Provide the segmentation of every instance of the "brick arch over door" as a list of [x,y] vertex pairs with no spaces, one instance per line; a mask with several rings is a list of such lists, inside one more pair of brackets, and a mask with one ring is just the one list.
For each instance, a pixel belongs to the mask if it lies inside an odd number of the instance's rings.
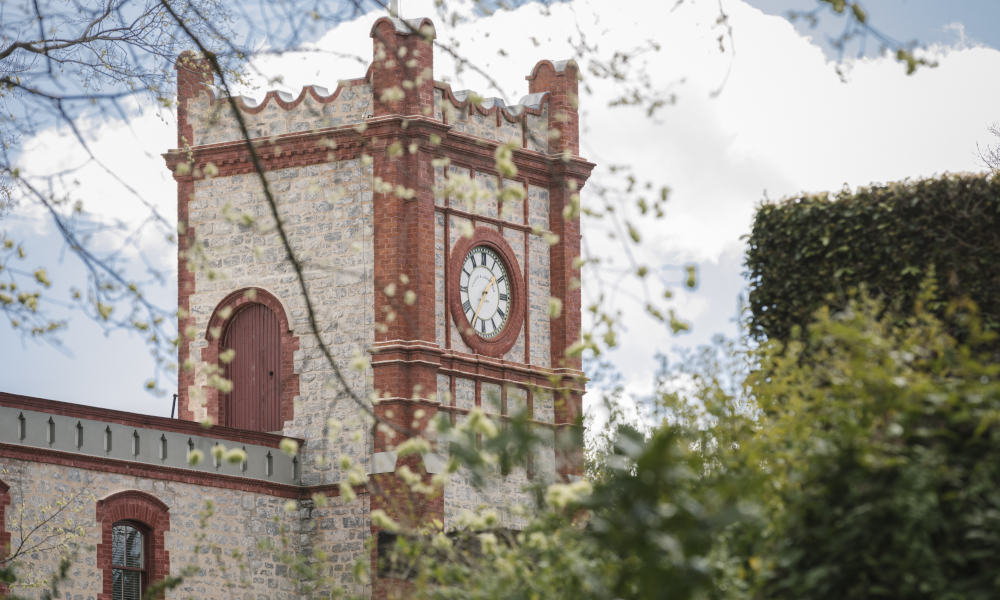
[[[206,397],[208,414],[214,423],[237,428],[261,431],[279,431],[294,414],[294,399],[299,393],[299,377],[294,371],[294,351],[299,348],[299,340],[291,331],[286,313],[279,300],[272,294],[260,288],[245,288],[230,294],[219,303],[210,319],[206,336],[209,345],[203,350],[203,358],[206,363],[219,366],[224,377],[233,381],[233,390],[226,395],[213,388],[207,389]],[[219,355],[232,346],[237,348],[236,357],[229,364],[219,363]]]

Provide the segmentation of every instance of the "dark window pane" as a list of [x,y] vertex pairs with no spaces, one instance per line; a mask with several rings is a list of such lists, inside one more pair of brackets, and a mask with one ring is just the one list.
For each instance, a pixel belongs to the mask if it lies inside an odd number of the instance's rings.
[[123,584],[122,582],[123,572],[116,569],[112,571],[113,575],[113,591],[112,596],[113,600],[120,600],[122,597],[122,588]]
[[143,568],[143,534],[138,530],[130,527],[126,539],[126,554],[125,558],[126,562],[125,566],[139,568]]
[[117,600],[140,600],[142,592],[142,582],[144,574],[141,570],[144,566],[144,539],[141,531],[128,523],[119,523],[112,526],[112,599]]
[[127,571],[123,573],[123,589],[122,600],[141,600],[141,572],[135,571]]
[[143,568],[143,537],[141,531],[127,524],[113,525],[112,538],[112,566],[123,566]]
[[137,571],[129,571],[113,569],[113,591],[112,596],[113,600],[141,600],[141,593],[142,573]]
[[125,557],[125,549],[126,545],[125,540],[128,527],[123,525],[114,525],[112,532],[112,566],[120,566],[124,565]]

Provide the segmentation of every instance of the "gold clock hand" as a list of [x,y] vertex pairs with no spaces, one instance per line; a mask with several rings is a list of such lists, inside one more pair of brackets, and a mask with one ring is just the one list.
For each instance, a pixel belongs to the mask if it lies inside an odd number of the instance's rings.
[[478,317],[479,312],[481,309],[486,297],[488,291],[496,282],[495,276],[493,276],[488,284],[484,289],[481,295],[481,298],[473,317],[471,325],[475,328],[475,321]]

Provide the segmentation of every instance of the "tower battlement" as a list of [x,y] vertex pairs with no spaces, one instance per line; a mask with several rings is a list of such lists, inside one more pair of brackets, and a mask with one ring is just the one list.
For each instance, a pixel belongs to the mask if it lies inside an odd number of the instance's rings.
[[325,87],[307,84],[297,95],[275,90],[268,91],[259,101],[244,96],[226,97],[215,84],[207,61],[188,51],[180,56],[177,63],[180,115],[178,147],[185,148],[241,141],[245,138],[232,111],[234,106],[242,115],[248,139],[274,138],[285,135],[347,127],[359,128],[375,117],[394,114],[437,121],[459,133],[536,152],[578,154],[577,80],[579,71],[575,61],[539,61],[527,76],[529,91],[514,105],[500,98],[481,96],[470,90],[453,90],[449,84],[433,79],[433,58],[430,42],[433,38],[433,25],[426,19],[405,20],[384,18],[372,25],[373,61],[364,77],[340,81],[332,93]]

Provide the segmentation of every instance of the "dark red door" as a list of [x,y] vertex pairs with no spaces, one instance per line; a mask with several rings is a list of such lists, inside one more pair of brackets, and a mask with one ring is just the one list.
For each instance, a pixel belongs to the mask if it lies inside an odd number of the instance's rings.
[[236,428],[260,431],[276,431],[281,429],[279,405],[279,347],[280,341],[278,319],[270,309],[260,304],[252,304],[236,312],[226,329],[222,342],[223,349],[234,349],[236,353],[232,361],[224,370],[224,376],[234,384],[232,390],[225,399],[225,425]]

